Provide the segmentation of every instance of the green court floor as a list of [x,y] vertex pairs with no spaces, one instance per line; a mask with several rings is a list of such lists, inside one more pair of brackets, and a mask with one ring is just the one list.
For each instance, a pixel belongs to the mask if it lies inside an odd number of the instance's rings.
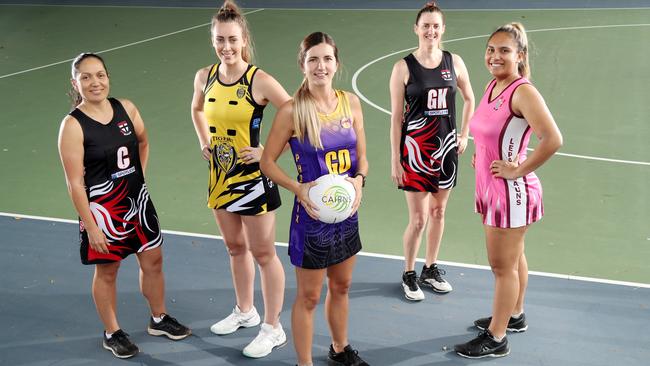
[[[650,283],[650,209],[650,157],[647,88],[650,72],[646,62],[650,57],[650,10],[567,10],[447,11],[446,48],[464,57],[478,100],[489,76],[482,63],[486,36],[497,26],[512,20],[522,21],[531,32],[533,81],[544,96],[563,133],[566,143],[560,152],[579,156],[558,155],[537,172],[543,181],[546,217],[530,229],[527,239],[527,252],[531,270],[645,283]],[[0,5],[0,191],[0,211],[63,218],[76,218],[67,194],[56,146],[59,123],[69,109],[66,93],[69,86],[69,62],[62,62],[83,51],[102,51],[109,68],[113,95],[135,101],[149,130],[151,157],[146,178],[164,229],[213,234],[218,231],[206,204],[207,165],[200,156],[189,112],[195,70],[216,61],[209,39],[210,9],[165,9],[157,8],[18,6]],[[248,10],[256,47],[258,65],[276,77],[292,93],[301,79],[295,60],[299,40],[316,29],[330,33],[338,43],[344,68],[337,86],[352,91],[352,76],[357,76],[355,85],[363,98],[383,109],[389,109],[388,82],[391,67],[406,51],[380,60],[356,72],[376,59],[417,45],[412,29],[415,12],[379,10]],[[401,235],[408,219],[404,197],[390,182],[388,116],[383,110],[363,102],[371,169],[360,218],[365,252],[401,255]],[[446,231],[440,255],[442,260],[474,264],[487,264],[480,218],[473,211],[473,175],[469,150],[461,159],[460,179],[448,206]],[[287,241],[291,196],[283,191],[284,204],[277,212],[277,241]],[[269,106],[264,123],[267,131],[275,111]],[[288,155],[281,161],[290,172],[294,169]]]

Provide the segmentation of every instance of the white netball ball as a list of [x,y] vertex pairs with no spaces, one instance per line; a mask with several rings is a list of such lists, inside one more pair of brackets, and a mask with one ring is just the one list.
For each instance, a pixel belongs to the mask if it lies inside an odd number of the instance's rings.
[[333,174],[328,174],[322,176],[315,180],[316,185],[311,188],[309,192],[309,198],[316,204],[319,209],[318,213],[320,221],[331,224],[346,220],[350,215],[352,211],[352,207],[356,194],[353,184],[345,179],[345,176]]

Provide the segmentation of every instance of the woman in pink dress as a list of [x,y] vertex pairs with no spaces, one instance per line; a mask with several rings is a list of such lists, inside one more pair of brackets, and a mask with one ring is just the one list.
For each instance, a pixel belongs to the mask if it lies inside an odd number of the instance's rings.
[[[476,338],[466,343],[454,346],[459,355],[470,358],[501,357],[510,353],[505,330],[522,331],[527,329],[523,308],[523,301],[527,280],[527,264],[524,252],[524,238],[528,226],[543,217],[542,190],[541,184],[534,171],[549,159],[562,145],[562,136],[540,93],[529,81],[528,44],[524,27],[519,23],[510,23],[497,29],[489,38],[485,55],[485,61],[488,71],[495,77],[489,84],[470,122],[470,128],[476,147],[473,161],[476,177],[475,210],[482,215],[489,262],[495,277],[495,291],[492,316],[475,321],[475,325],[482,330]],[[537,136],[539,143],[534,152],[527,156],[527,147],[532,132]]]

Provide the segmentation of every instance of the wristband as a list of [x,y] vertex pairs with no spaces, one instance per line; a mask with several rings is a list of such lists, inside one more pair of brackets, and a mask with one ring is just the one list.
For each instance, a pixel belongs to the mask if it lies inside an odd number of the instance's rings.
[[364,174],[360,173],[356,173],[354,176],[355,179],[357,176],[361,176],[362,178],[362,187],[365,187],[366,181],[366,176]]

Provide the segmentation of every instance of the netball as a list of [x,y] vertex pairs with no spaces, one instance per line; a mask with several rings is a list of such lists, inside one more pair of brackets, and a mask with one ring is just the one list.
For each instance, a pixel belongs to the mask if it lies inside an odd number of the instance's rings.
[[309,194],[310,199],[319,207],[319,220],[323,222],[331,224],[343,221],[349,217],[352,211],[352,207],[356,194],[354,187],[350,182],[346,180],[346,176],[333,174],[328,174],[320,177],[315,180],[317,184],[310,189]]

